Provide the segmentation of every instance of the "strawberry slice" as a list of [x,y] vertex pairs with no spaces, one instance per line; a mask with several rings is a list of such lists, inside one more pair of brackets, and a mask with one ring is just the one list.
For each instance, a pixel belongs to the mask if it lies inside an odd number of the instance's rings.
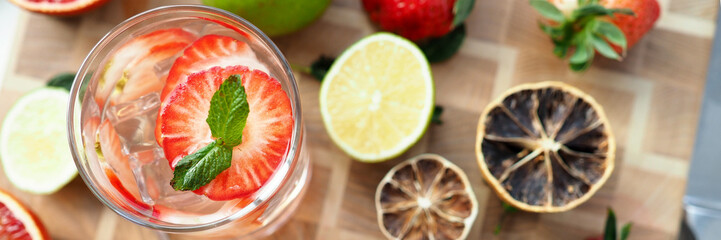
[[165,102],[169,94],[175,89],[178,84],[185,82],[190,74],[209,69],[212,67],[221,67],[241,65],[267,72],[267,68],[259,62],[251,48],[244,42],[235,39],[231,37],[216,35],[207,35],[200,38],[196,41],[184,51],[183,55],[176,60],[171,68],[166,82],[161,95],[161,101]]
[[180,160],[187,155],[195,152],[212,141],[210,129],[206,121],[210,107],[210,100],[225,79],[234,74],[241,75],[243,85],[245,89],[250,110],[242,137],[242,143],[233,149],[231,166],[220,174],[208,184],[195,191],[196,194],[202,194],[213,200],[228,200],[246,196],[256,191],[266,182],[282,160],[289,146],[294,121],[289,99],[278,81],[272,78],[266,73],[259,70],[251,70],[244,66],[232,66],[227,68],[216,67],[189,75],[187,81],[179,84],[168,96],[159,113],[158,119],[160,131],[158,141],[163,143],[165,155],[173,169]]
[[159,72],[156,68],[161,66],[164,61],[172,61],[172,57],[176,56],[196,39],[196,35],[179,28],[172,28],[159,30],[134,38],[119,48],[107,63],[102,73],[97,89],[96,100],[99,106],[103,107],[108,96],[110,96],[110,104],[113,105],[133,100],[149,93],[159,91],[163,88],[166,78],[165,73]]
[[[267,72],[267,68],[256,60],[256,56],[250,47],[246,43],[230,37],[215,35],[207,35],[200,38],[196,41],[184,51],[183,55],[176,60],[170,70],[161,94],[161,101],[164,105],[169,94],[175,89],[178,84],[185,82],[190,74],[209,69],[212,67],[221,67],[241,65]],[[158,140],[158,145],[162,147],[164,145],[160,139],[160,127],[157,127],[155,135]],[[156,120],[156,126],[160,126],[161,122]]]

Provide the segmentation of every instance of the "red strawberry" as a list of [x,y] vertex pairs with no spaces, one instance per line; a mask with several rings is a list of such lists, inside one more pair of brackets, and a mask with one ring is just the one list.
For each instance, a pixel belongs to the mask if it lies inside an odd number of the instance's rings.
[[186,81],[188,75],[214,67],[221,67],[241,65],[247,66],[252,69],[257,69],[268,72],[267,68],[258,62],[253,51],[246,43],[227,36],[211,35],[207,35],[200,38],[187,48],[179,58],[174,63],[171,68],[166,82],[161,95],[161,101],[164,102],[170,93],[174,90],[177,85]]
[[[197,40],[184,51],[183,55],[176,60],[170,70],[161,94],[161,101],[163,105],[169,94],[175,89],[177,85],[186,81],[188,75],[214,67],[221,67],[241,65],[267,72],[267,68],[258,62],[254,53],[246,43],[230,37],[215,35],[206,35]],[[158,141],[158,145],[162,147],[163,143],[159,140],[161,135],[160,128],[161,122],[157,119],[155,136]]]
[[140,195],[137,184],[130,166],[129,157],[122,152],[122,145],[119,137],[115,129],[109,120],[105,120],[99,127],[98,133],[97,135],[99,144],[95,150],[99,152],[98,157],[103,158],[105,162],[109,164],[111,167],[106,169],[106,175],[110,176],[108,172],[113,173],[113,170],[118,173],[111,176],[117,181],[115,182],[111,179],[110,179],[114,186],[128,199],[140,199]]
[[208,184],[195,191],[196,194],[202,194],[213,200],[228,200],[246,196],[256,191],[266,182],[282,160],[289,145],[294,122],[290,102],[279,82],[264,72],[257,70],[251,70],[243,66],[232,66],[227,68],[216,67],[189,75],[187,81],[179,84],[168,96],[160,111],[158,118],[160,133],[158,140],[163,143],[163,149],[171,167],[175,167],[179,160],[205,146],[213,140],[206,120],[210,107],[210,100],[223,81],[231,75],[240,74],[244,85],[250,110],[242,137],[242,143],[234,148],[231,166]]
[[[138,209],[147,210],[151,209],[151,206],[139,200],[139,198],[128,191],[122,183],[122,182],[112,170],[108,168],[104,168],[106,176],[111,184],[120,194],[124,199],[118,199],[117,203],[118,202],[124,202],[129,201],[129,205]],[[134,210],[128,206],[122,205],[122,206],[127,208],[127,210]]]
[[[649,31],[660,16],[660,7],[657,0],[600,0],[599,4],[609,9],[629,9],[633,11],[635,16],[616,14],[615,18],[610,19],[610,21],[620,28],[626,36],[628,48],[630,48],[636,44],[642,37],[645,33]],[[569,14],[574,10],[578,8],[578,0],[549,0],[564,13]],[[620,47],[617,52],[622,53]]]
[[158,73],[155,68],[164,61],[169,61],[195,40],[196,35],[178,28],[172,28],[155,31],[135,38],[126,43],[118,49],[107,63],[98,84],[98,91],[96,95],[96,100],[99,106],[103,107],[108,96],[110,96],[110,104],[113,105],[136,99],[148,93],[160,91],[165,83],[164,73]]
[[621,15],[617,14],[615,19],[611,19],[612,22],[619,27],[626,36],[628,45],[629,48],[635,45],[653,26],[660,16],[660,6],[657,0],[606,0],[601,2],[601,4],[608,8],[627,8],[632,10],[636,16]]
[[553,52],[561,58],[570,57],[571,69],[578,71],[583,71],[589,67],[596,53],[614,59],[621,60],[627,49],[636,44],[653,26],[660,16],[660,7],[657,0],[531,0],[531,4],[543,15],[551,19],[552,25],[542,25],[543,30],[550,35],[556,47]]
[[372,21],[378,23],[381,29],[396,33],[412,41],[417,41],[445,35],[453,29],[454,12],[453,11],[456,0],[363,0],[363,4]]

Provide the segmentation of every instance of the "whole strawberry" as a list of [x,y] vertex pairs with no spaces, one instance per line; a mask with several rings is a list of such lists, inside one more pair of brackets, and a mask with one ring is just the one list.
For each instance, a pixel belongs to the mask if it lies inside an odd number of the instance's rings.
[[369,14],[371,20],[379,25],[381,29],[398,34],[412,41],[418,41],[430,38],[440,37],[450,32],[454,27],[454,7],[456,0],[363,0],[363,4],[365,9]]
[[636,44],[653,26],[660,14],[660,8],[657,0],[531,0],[530,2],[542,15],[550,20],[548,24],[541,23],[540,25],[543,31],[550,35],[555,46],[554,53],[561,58],[569,57],[570,66],[573,71],[582,71],[587,69],[591,64],[596,53],[612,59],[621,60],[627,49]]

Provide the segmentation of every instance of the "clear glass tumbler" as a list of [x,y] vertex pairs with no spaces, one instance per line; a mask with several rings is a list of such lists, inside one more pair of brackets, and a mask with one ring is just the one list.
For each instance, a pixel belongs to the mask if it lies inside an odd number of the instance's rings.
[[[301,200],[310,177],[309,159],[305,150],[303,125],[299,93],[289,64],[271,40],[259,30],[247,21],[226,11],[204,6],[166,6],[147,11],[122,22],[101,39],[85,59],[77,74],[71,93],[68,116],[68,126],[70,145],[79,172],[88,187],[101,202],[123,217],[139,225],[169,233],[177,233],[181,236],[200,236],[204,239],[217,238],[261,237],[270,234],[289,218]],[[118,91],[129,87],[123,78],[114,80],[101,77],[111,64],[110,57],[124,44],[136,37],[161,29],[181,28],[200,36],[211,34],[227,36],[248,44],[254,53],[260,66],[280,82],[290,101],[294,121],[293,132],[287,152],[276,170],[261,188],[245,200],[214,201],[193,193],[168,190],[172,173],[161,149],[156,145],[154,131],[159,103],[158,92],[114,102],[110,100]],[[171,59],[154,65],[159,77],[166,73],[179,53]],[[112,86],[113,91],[104,91],[104,86]]]

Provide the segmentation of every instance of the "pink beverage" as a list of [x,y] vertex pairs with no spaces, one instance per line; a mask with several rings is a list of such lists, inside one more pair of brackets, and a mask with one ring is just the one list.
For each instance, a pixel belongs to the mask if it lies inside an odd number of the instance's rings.
[[[259,237],[270,234],[287,219],[300,202],[310,176],[309,160],[305,148],[298,89],[288,63],[270,39],[248,22],[225,11],[203,6],[168,6],[147,11],[125,21],[112,30],[92,50],[81,67],[73,87],[69,115],[69,125],[71,148],[82,178],[100,201],[123,217],[137,224],[166,232],[206,238]],[[189,190],[177,190],[175,175],[179,163],[217,138],[206,122],[214,92],[232,75],[241,76],[250,110],[243,130],[242,143],[227,148],[232,155],[229,167],[210,179],[208,183]]]

